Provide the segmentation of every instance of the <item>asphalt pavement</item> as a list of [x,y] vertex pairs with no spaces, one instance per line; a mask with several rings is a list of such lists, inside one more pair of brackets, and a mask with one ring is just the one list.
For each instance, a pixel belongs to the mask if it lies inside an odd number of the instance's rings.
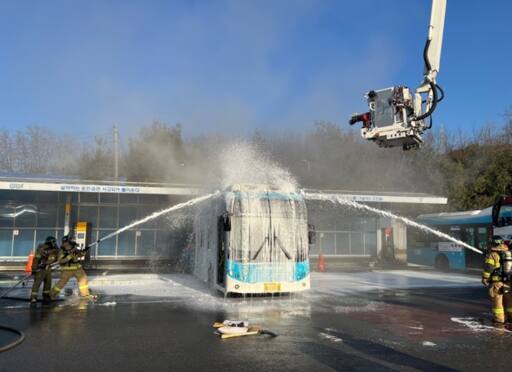
[[[313,273],[312,291],[299,295],[274,297],[226,298],[211,293],[203,284],[185,276],[108,276],[92,278],[91,285],[99,295],[98,302],[80,301],[74,294],[53,303],[32,305],[16,298],[25,298],[27,289],[21,289],[11,295],[12,299],[0,300],[0,324],[16,327],[25,333],[26,340],[14,349],[0,354],[0,371],[158,371],[265,370],[321,371],[326,370],[397,371],[508,370],[512,362],[512,330],[493,328],[484,289],[478,286],[478,278],[457,274],[428,274],[403,271],[365,273]],[[262,335],[222,340],[215,333],[211,323],[226,319],[243,319],[275,332],[278,336],[274,338]],[[0,346],[14,339],[14,335],[0,331]]]

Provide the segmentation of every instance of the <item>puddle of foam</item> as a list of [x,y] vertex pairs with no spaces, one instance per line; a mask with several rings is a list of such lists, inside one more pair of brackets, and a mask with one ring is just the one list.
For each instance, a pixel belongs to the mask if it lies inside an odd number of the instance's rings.
[[116,306],[117,304],[117,302],[113,301],[111,302],[107,302],[99,304],[97,305],[102,306]]
[[[319,336],[332,342],[337,343],[343,342],[343,340],[342,339],[332,335],[326,334],[328,333],[321,332],[320,331]],[[327,328],[326,330],[328,330]]]
[[335,306],[334,308],[334,312],[337,313],[343,313],[364,312],[374,312],[378,310],[378,304],[373,302],[363,306]]
[[408,326],[408,328],[416,330],[422,330],[425,328],[421,325],[417,326]]
[[483,332],[496,331],[503,332],[512,333],[512,331],[505,329],[498,328],[491,326],[483,324],[473,318],[469,317],[467,318],[461,318],[453,317],[452,316],[451,321],[465,326],[473,331],[478,332]]

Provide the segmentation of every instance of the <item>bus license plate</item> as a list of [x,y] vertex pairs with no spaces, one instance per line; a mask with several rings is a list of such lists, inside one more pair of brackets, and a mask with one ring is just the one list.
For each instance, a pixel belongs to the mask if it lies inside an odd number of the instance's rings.
[[281,290],[281,283],[264,283],[264,291],[267,292],[280,292]]

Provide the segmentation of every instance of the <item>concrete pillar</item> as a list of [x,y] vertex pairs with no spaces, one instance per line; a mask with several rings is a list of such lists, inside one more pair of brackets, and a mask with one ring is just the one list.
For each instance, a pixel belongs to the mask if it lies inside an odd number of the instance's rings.
[[377,235],[377,257],[381,257],[382,247],[382,236],[383,234],[382,229],[377,229],[376,233]]
[[65,211],[64,220],[64,235],[68,235],[70,231],[71,227],[70,228],[70,223],[71,203],[71,195],[69,192],[66,197]]
[[407,264],[407,229],[405,224],[400,221],[396,220],[392,222],[393,232],[394,255],[396,262],[398,263]]

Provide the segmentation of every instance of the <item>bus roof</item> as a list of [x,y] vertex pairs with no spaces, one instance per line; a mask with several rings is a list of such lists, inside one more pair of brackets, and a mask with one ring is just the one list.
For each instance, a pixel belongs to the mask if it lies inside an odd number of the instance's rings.
[[[492,207],[489,207],[482,210],[478,210],[455,212],[446,213],[424,214],[418,216],[416,220],[421,223],[429,225],[443,225],[466,224],[468,225],[473,224],[481,224],[492,225]],[[512,208],[502,210],[501,215],[508,217],[512,217]]]
[[491,224],[492,222],[491,207],[481,210],[466,211],[446,213],[424,214],[418,216],[416,221],[429,225],[441,225],[464,224]]
[[264,184],[249,184],[247,183],[243,184],[235,184],[230,186],[225,189],[228,193],[229,191],[236,192],[273,192],[290,193],[296,192],[295,188],[289,187],[288,188],[286,184],[280,187],[272,185]]
[[293,201],[291,200],[303,201],[304,199],[302,195],[298,193],[290,192],[284,192],[270,191],[264,192],[232,191],[225,195],[229,198],[229,194],[233,197],[237,199],[244,198],[252,199],[273,200],[284,200]]

